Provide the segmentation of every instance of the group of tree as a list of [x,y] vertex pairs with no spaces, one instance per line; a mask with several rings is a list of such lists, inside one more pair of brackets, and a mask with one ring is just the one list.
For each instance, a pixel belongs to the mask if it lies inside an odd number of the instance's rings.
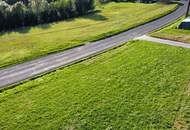
[[20,27],[35,25],[45,23],[62,20],[69,18],[76,17],[82,15],[83,15],[94,9],[94,0],[0,0],[0,30],[6,30],[15,28]]

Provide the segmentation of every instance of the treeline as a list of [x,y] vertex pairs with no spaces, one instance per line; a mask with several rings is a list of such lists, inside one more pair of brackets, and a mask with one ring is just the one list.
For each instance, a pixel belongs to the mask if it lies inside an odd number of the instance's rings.
[[0,31],[4,30],[27,26],[35,25],[45,23],[62,20],[69,18],[76,17],[82,15],[83,15],[94,9],[94,0],[4,0],[0,0]]

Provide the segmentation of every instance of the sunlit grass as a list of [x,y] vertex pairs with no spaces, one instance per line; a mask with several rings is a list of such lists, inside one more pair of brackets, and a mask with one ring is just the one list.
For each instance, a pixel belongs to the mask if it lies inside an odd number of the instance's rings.
[[129,3],[110,3],[103,6],[97,7],[97,13],[91,14],[86,16],[55,23],[43,25],[38,26],[29,28],[22,29],[18,29],[10,32],[0,34],[0,67],[2,67],[32,59],[41,56],[46,55],[50,53],[66,49],[86,43],[90,41],[96,40],[126,30],[130,28],[162,16],[170,12],[175,9],[177,5],[173,4],[174,5],[151,4]]
[[123,46],[87,60],[49,74],[20,85],[0,93],[0,129],[20,130],[37,129],[85,129],[115,129],[154,129],[158,130],[165,129],[171,129],[179,126],[179,122],[183,123],[181,126],[188,128],[189,115],[190,109],[190,100],[188,84],[190,76],[190,49],[186,49],[158,44],[142,41],[135,41],[127,44]]

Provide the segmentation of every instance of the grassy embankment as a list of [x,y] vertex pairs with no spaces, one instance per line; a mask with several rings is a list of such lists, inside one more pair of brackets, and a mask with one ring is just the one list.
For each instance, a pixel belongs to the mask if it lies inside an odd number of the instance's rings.
[[190,89],[188,85],[190,76],[190,50],[182,48],[158,44],[154,44],[150,42],[140,41],[135,41],[127,44],[100,55],[65,68],[56,71],[36,79],[29,81],[14,88],[0,92],[0,129],[12,129],[16,130],[37,129],[96,129],[156,129],[189,128],[190,98]]
[[184,30],[176,28],[178,27],[178,26],[181,22],[183,18],[179,20],[173,24],[165,28],[155,32],[151,34],[151,36],[165,39],[173,40],[187,43],[190,43],[190,30]]
[[0,34],[0,67],[3,67],[14,64],[33,59],[54,52],[67,49],[73,47],[95,40],[120,32],[162,16],[170,12],[175,9],[177,5],[146,4],[134,3],[110,3],[97,8],[99,12],[78,18],[56,23],[49,24],[33,27],[23,29],[19,29],[12,31]]

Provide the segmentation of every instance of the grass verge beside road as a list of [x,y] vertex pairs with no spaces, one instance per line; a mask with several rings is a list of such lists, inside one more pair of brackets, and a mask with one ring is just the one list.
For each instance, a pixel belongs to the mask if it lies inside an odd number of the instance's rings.
[[13,31],[0,34],[0,67],[4,67],[10,65],[15,64],[49,54],[50,53],[59,51],[74,47],[82,44],[87,42],[103,38],[117,33],[128,29],[147,22],[162,16],[174,10],[178,6],[175,4],[171,5],[153,4],[128,3],[109,3],[97,8],[98,12],[81,17],[61,22],[49,24],[28,28],[22,29],[18,29]]
[[183,42],[188,43],[190,43],[190,30],[184,30],[176,28],[178,27],[178,26],[181,22],[183,18],[177,21],[173,24],[165,28],[155,32],[150,35],[154,37],[161,38],[171,40]]
[[169,46],[143,41],[132,42],[92,58],[62,69],[56,71],[36,79],[30,81],[8,90],[3,91],[0,95],[0,129],[12,129],[16,130],[29,129],[116,129],[170,129],[178,127],[183,127],[187,128],[189,119],[190,105],[189,86],[188,86],[190,75],[190,49]]

